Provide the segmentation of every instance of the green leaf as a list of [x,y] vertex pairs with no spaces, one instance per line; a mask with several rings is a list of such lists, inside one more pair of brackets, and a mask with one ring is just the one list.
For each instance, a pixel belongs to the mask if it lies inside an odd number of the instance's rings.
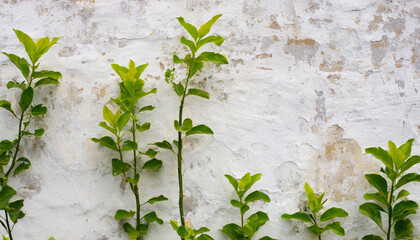
[[388,204],[387,199],[379,193],[367,193],[364,195],[364,199],[367,200],[375,200],[385,205],[386,207]]
[[[6,153],[8,152],[4,152],[0,154],[0,165],[8,165],[11,156],[8,154]],[[0,166],[0,169],[2,169],[2,166]]]
[[344,236],[345,235],[345,231],[341,226],[340,222],[335,222],[331,223],[327,225],[326,225],[324,229],[327,230],[331,230],[336,234],[340,236]]
[[31,37],[19,30],[13,29],[19,40],[24,46],[26,51],[32,62],[34,65],[36,62],[36,47],[35,43]]
[[216,15],[210,20],[206,23],[200,26],[199,31],[198,29],[198,34],[199,38],[201,38],[208,34],[212,26],[222,15],[223,14],[218,14],[220,15]]
[[291,219],[298,220],[306,222],[312,223],[312,221],[310,217],[305,213],[301,212],[296,212],[296,213],[289,215],[291,214],[284,214],[280,217],[283,219]]
[[41,137],[44,133],[44,129],[42,128],[38,129],[36,129],[34,133],[32,134],[37,137]]
[[236,224],[232,223],[224,226],[220,231],[221,231],[229,237],[230,239],[235,240],[243,240],[245,239],[242,232],[241,227]]
[[113,128],[107,125],[107,123],[102,121],[102,122],[99,123],[99,126],[111,132],[116,135],[117,135],[117,133],[116,129]]
[[415,173],[410,173],[405,175],[400,178],[396,185],[396,189],[397,189],[411,182],[420,182],[420,175],[419,175]]
[[396,169],[400,169],[400,167],[404,162],[406,158],[406,157],[402,151],[396,147],[395,143],[394,143],[391,141],[388,142],[389,148],[389,153],[393,161],[396,168]]
[[184,92],[184,87],[182,83],[181,82],[177,84],[173,82],[172,81],[174,91],[175,91],[178,96],[183,96]]
[[118,127],[118,122],[119,116],[117,119],[116,116],[118,112],[119,112],[119,109],[115,115],[113,113],[106,105],[104,105],[103,110],[103,116],[104,120],[105,120],[110,123],[111,126],[115,129],[119,128]]
[[8,204],[8,210],[7,210],[9,214],[10,218],[12,221],[12,222],[16,223],[18,219],[20,219],[24,217],[25,215],[26,214],[19,210],[23,207],[24,203],[23,205],[24,200],[18,200],[13,202],[12,202]]
[[239,180],[238,184],[239,190],[242,190],[240,191],[244,190],[245,186],[249,183],[251,182],[251,176],[249,172],[247,173]]
[[[131,115],[129,112],[127,112],[123,114],[118,117],[117,122],[118,129],[121,130],[124,128],[130,119]],[[114,120],[115,122],[115,119]]]
[[155,202],[159,202],[168,200],[169,199],[162,195],[159,196],[150,198],[146,203],[152,204],[152,206]]
[[244,205],[239,201],[234,199],[233,198],[230,202],[232,206],[239,208],[240,208]]
[[400,172],[399,174],[401,174],[408,170],[409,169],[413,166],[419,163],[420,163],[420,156],[414,155],[416,156],[413,156],[408,159],[401,165]]
[[327,210],[321,215],[320,220],[323,222],[339,217],[347,217],[348,215],[348,213],[344,210],[340,208],[336,208],[334,207]]
[[195,41],[198,37],[198,32],[196,27],[191,24],[185,22],[184,18],[182,17],[177,17],[177,18],[179,22],[188,32]]
[[158,171],[162,166],[162,161],[154,158],[155,159],[148,160],[150,161],[145,162],[142,168],[142,170],[144,169],[148,169],[154,171]]
[[178,223],[176,221],[172,220],[170,220],[170,223],[173,229],[177,232],[178,232]]
[[201,97],[207,99],[211,98],[210,97],[209,93],[203,90],[199,89],[192,88],[188,90],[187,96],[189,95],[193,95]]
[[181,38],[181,43],[189,47],[192,53],[194,53],[198,50],[197,49],[194,42],[185,38],[183,35]]
[[[393,213],[393,218],[395,219],[399,216],[403,214],[408,211],[413,212],[410,210],[414,210],[418,209],[418,204],[414,201],[409,200],[405,200],[398,203],[394,206]],[[406,214],[405,216],[407,216]]]
[[137,123],[136,128],[139,132],[143,132],[149,130],[151,126],[152,125],[148,122],[145,123],[141,125],[138,124]]
[[141,224],[141,228],[140,231],[138,231],[132,226],[128,223],[124,223],[123,226],[124,231],[127,233],[128,233],[130,239],[136,239],[141,236],[146,234],[147,232],[147,225],[143,224]]
[[141,152],[139,153],[147,156],[151,158],[154,158],[157,154],[158,152],[153,149],[150,148],[144,153]]
[[393,165],[393,161],[391,157],[388,153],[388,152],[383,149],[379,147],[377,148],[366,148],[365,151],[366,153],[371,154],[383,162],[388,169],[392,170],[394,169]]
[[123,145],[122,147],[122,151],[127,151],[136,150],[138,149],[138,145],[137,143],[130,140],[126,140]]
[[234,188],[237,192],[238,189],[238,181],[232,176],[228,174],[223,175],[228,179],[230,183]]
[[9,54],[4,52],[2,53],[7,56],[11,62],[19,68],[25,79],[26,80],[28,80],[28,77],[30,72],[29,63],[25,60],[27,59],[21,58],[13,54]]
[[383,240],[382,238],[376,235],[367,235],[363,237],[362,240]]
[[214,42],[212,43],[216,44],[214,45],[221,46],[225,39],[222,37],[218,35],[216,36],[210,36],[200,40],[197,44],[197,50],[201,47],[208,43]]
[[22,90],[22,91],[25,90],[26,86],[26,85],[25,81],[22,81],[21,83],[14,81],[9,81],[6,86],[7,86],[8,89],[14,88],[18,88]]
[[259,211],[250,216],[247,220],[247,221],[244,227],[244,231],[247,236],[251,239],[253,235],[257,232],[260,227],[264,225],[267,221],[269,221],[268,215],[266,213]]
[[240,208],[240,211],[241,215],[244,215],[250,208],[247,204],[243,204]]
[[8,204],[10,199],[16,194],[16,191],[12,188],[11,187],[6,185],[7,186],[3,186],[0,192],[0,210],[4,209]]
[[33,88],[31,87],[29,87],[23,91],[19,102],[19,105],[23,113],[29,107],[32,102],[33,98]]
[[376,204],[371,202],[369,202],[361,205],[360,204],[359,211],[359,212],[366,216],[367,216],[373,220],[378,226],[382,227],[382,222],[381,215],[380,211],[386,212],[383,209],[383,208]]
[[134,174],[136,175],[132,178],[133,177],[126,177],[126,181],[135,185],[136,185],[138,184],[140,179],[140,175],[138,174]]
[[404,219],[397,221],[394,226],[395,234],[397,239],[410,238],[412,237],[414,226],[410,220],[408,219]]
[[124,209],[119,209],[115,214],[114,218],[118,221],[120,221],[124,219],[130,218],[134,216],[136,212],[129,210],[131,211],[122,210]]
[[4,140],[0,142],[0,152],[11,151],[12,147],[13,148],[14,145],[15,144],[8,140]]
[[260,240],[278,240],[273,238],[272,238],[268,236],[265,236],[259,239]]
[[399,149],[403,152],[406,157],[406,158],[410,156],[412,147],[412,142],[413,144],[414,139],[409,139],[408,141],[399,147]]
[[58,79],[62,78],[62,74],[59,72],[47,70],[43,70],[41,71],[35,71],[32,76],[34,79],[39,78],[45,78],[45,77],[58,80]]
[[[187,132],[191,130],[192,130],[192,120],[189,118],[187,118],[183,120],[182,124],[181,126],[177,120],[174,121],[174,128],[179,132]],[[187,135],[188,137],[188,132]]]
[[115,151],[118,151],[118,148],[113,138],[109,137],[110,136],[106,136],[99,139],[95,138],[92,138],[92,142],[93,141],[100,144],[101,146],[109,148]]
[[211,232],[209,231],[211,230],[206,227],[201,227],[200,229],[196,230],[195,229],[195,234],[200,234],[206,232]]
[[[168,70],[165,73],[165,79],[167,82],[172,81],[172,80],[174,76],[171,70],[170,69],[166,69]],[[181,59],[176,55],[174,53],[173,58],[173,62],[177,64],[182,63],[183,61],[183,59]]]
[[245,202],[247,203],[256,201],[260,200],[266,202],[270,202],[270,199],[268,195],[260,191],[255,191],[251,193],[245,198]]
[[312,211],[315,215],[317,213],[323,208],[321,203],[318,201],[318,197],[315,194],[313,189],[305,182],[305,186],[304,186],[308,201],[308,206]]
[[50,43],[49,37],[45,37],[40,39],[36,42],[36,55],[35,62],[44,54],[49,50],[52,45],[56,44],[59,39],[60,38],[53,38],[53,39]]
[[47,77],[49,78],[44,78],[40,80],[35,83],[35,88],[42,85],[46,85],[53,84],[58,85],[61,83],[56,79],[51,78]]
[[404,197],[408,196],[410,194],[406,189],[405,191],[404,189],[400,191],[397,196],[396,200],[397,200]]
[[163,224],[163,220],[159,218],[155,212],[153,211],[149,213],[144,216],[144,219],[149,223],[156,222],[160,224],[161,225]]
[[121,161],[121,160],[113,158],[112,161],[113,175],[115,176],[120,174],[126,172],[132,168],[132,167],[129,163]]
[[151,111],[155,109],[155,107],[150,105],[146,106],[145,106],[141,108],[138,112]]
[[371,185],[377,189],[382,196],[387,197],[388,195],[387,187],[387,183],[386,181],[381,175],[377,174],[366,174],[365,176],[367,180]]
[[145,64],[141,65],[140,65],[136,67],[136,71],[135,78],[138,79],[147,67],[148,65],[148,63]]
[[20,173],[28,169],[31,165],[30,161],[26,158],[24,157],[22,157],[18,159],[17,162],[21,162],[16,168],[13,175],[15,175]]
[[216,64],[228,64],[226,57],[221,54],[212,52],[202,52],[197,58],[198,61],[201,61],[212,62]]
[[36,116],[38,116],[43,115],[47,113],[47,108],[42,105],[43,104],[39,104],[34,107],[31,107],[31,115]]
[[214,240],[212,237],[206,234],[204,234],[200,235],[200,236],[195,239],[197,240]]
[[11,108],[11,103],[5,100],[0,100],[0,107],[5,109],[11,113],[16,117],[17,117],[14,112]]
[[188,136],[196,134],[208,134],[212,135],[214,134],[213,132],[208,126],[201,124],[202,125],[198,125],[192,128],[188,131],[186,132],[186,136]]
[[158,147],[163,149],[167,149],[172,150],[172,146],[171,145],[168,141],[165,140],[161,142],[156,142],[153,144],[151,145],[154,145]]

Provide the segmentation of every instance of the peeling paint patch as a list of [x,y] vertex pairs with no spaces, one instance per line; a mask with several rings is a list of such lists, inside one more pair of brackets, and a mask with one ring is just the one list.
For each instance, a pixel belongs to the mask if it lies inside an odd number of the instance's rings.
[[371,41],[372,62],[376,68],[377,68],[381,66],[383,58],[385,57],[387,50],[388,44],[388,40],[387,36],[383,35],[380,41]]
[[298,60],[302,61],[303,60],[307,60],[307,61],[311,60],[318,50],[319,46],[319,45],[315,40],[311,39],[289,39],[283,49],[286,54],[289,54],[295,56],[295,59]]

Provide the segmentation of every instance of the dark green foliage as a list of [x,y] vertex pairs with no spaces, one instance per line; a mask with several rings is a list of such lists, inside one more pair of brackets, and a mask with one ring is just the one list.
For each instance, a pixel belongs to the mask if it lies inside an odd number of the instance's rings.
[[[334,207],[329,209],[324,212],[319,216],[318,215],[323,208],[325,203],[328,200],[323,200],[325,192],[318,196],[314,193],[313,189],[305,182],[305,189],[308,201],[308,207],[311,212],[297,212],[293,214],[283,214],[281,217],[284,219],[292,219],[310,223],[313,224],[309,226],[308,229],[312,234],[316,236],[321,240],[321,234],[327,230],[331,230],[336,234],[340,236],[345,236],[345,230],[341,227],[341,223],[337,221],[332,222],[330,221],[338,217],[347,217],[348,213],[343,209]],[[321,221],[323,223],[324,227],[320,226]],[[327,224],[326,222],[331,222]]]
[[[409,169],[420,162],[420,156],[415,155],[410,157],[412,145],[414,139],[409,139],[406,143],[397,148],[395,144],[391,141],[388,142],[389,150],[387,151],[380,147],[376,148],[368,148],[364,151],[371,154],[381,161],[385,166],[381,168],[381,174],[366,174],[365,176],[370,185],[375,188],[377,192],[365,194],[363,199],[375,201],[363,203],[359,208],[360,213],[368,217],[376,223],[379,227],[387,236],[387,240],[391,240],[392,230],[392,226],[394,230],[395,239],[411,239],[414,227],[412,223],[407,217],[412,214],[415,214],[419,206],[416,202],[405,199],[410,193],[406,190],[400,188],[411,182],[420,181],[420,175],[416,173],[405,173]],[[383,238],[375,235],[368,235],[361,238],[364,240],[378,240]],[[387,221],[383,224],[382,217],[383,214],[388,215]]]
[[[18,134],[17,138],[12,141],[6,140],[1,141],[0,146],[0,182],[2,188],[0,192],[0,209],[5,212],[5,217],[0,222],[7,232],[9,237],[2,236],[3,238],[13,240],[12,230],[17,221],[26,215],[21,210],[23,206],[23,200],[18,200],[10,202],[11,198],[16,195],[16,191],[8,185],[8,180],[11,175],[13,176],[27,170],[32,165],[28,158],[20,156],[21,144],[22,139],[26,136],[42,137],[44,129],[37,129],[33,132],[29,131],[30,122],[35,119],[47,113],[47,108],[41,104],[33,105],[34,95],[37,94],[37,87],[41,85],[58,84],[61,77],[61,73],[47,70],[38,70],[40,64],[38,61],[42,55],[46,53],[52,45],[58,41],[58,38],[54,38],[51,42],[48,37],[42,38],[35,43],[33,39],[26,34],[18,30],[14,30],[19,40],[23,44],[31,62],[30,64],[25,58],[17,56],[13,54],[2,52],[21,72],[24,80],[20,82],[16,80],[9,81],[6,88],[21,92],[18,107],[14,110],[10,102],[6,100],[0,100],[0,107],[6,110],[15,118],[19,121]],[[46,77],[51,80],[45,80]]]
[[[261,227],[269,220],[268,216],[265,212],[259,211],[249,216],[245,224],[244,221],[244,215],[250,208],[248,204],[257,201],[269,202],[271,201],[268,195],[260,191],[254,191],[249,194],[245,196],[246,192],[251,188],[253,184],[261,178],[261,174],[256,174],[251,176],[251,174],[247,172],[241,179],[237,180],[233,176],[226,174],[225,176],[229,181],[233,187],[237,195],[239,200],[234,199],[230,202],[232,206],[238,208],[240,213],[241,219],[241,224],[240,226],[234,223],[226,224],[221,231],[228,236],[231,240],[251,240],[254,235],[258,230]],[[270,237],[266,236],[259,240],[276,240]]]
[[[174,73],[175,69],[168,69],[165,73],[165,81],[172,85],[175,93],[180,99],[179,115],[178,119],[174,121],[174,127],[178,134],[178,139],[172,141],[173,145],[168,141],[156,142],[155,145],[161,148],[171,150],[177,157],[178,164],[179,194],[179,208],[181,224],[180,229],[181,233],[191,231],[190,235],[181,234],[177,231],[178,235],[183,239],[195,239],[193,232],[198,230],[188,229],[185,225],[183,206],[183,186],[182,167],[183,159],[182,154],[184,138],[196,134],[213,134],[213,132],[208,126],[201,124],[194,126],[193,121],[189,118],[183,118],[183,113],[184,103],[187,96],[200,97],[206,99],[210,98],[209,93],[204,90],[195,88],[189,88],[189,81],[199,72],[201,72],[205,62],[210,62],[218,64],[228,64],[226,57],[218,53],[210,52],[197,52],[204,44],[213,43],[219,47],[223,42],[224,38],[218,35],[207,36],[212,26],[222,15],[216,15],[210,20],[198,28],[189,23],[185,22],[184,18],[180,17],[176,18],[189,34],[192,39],[188,39],[182,35],[181,39],[181,43],[185,45],[189,48],[190,52],[182,59],[176,55],[173,56],[173,62],[177,64],[185,64],[188,71],[185,82],[181,81],[174,81]],[[199,239],[207,239],[208,235],[205,235]]]
[[[162,161],[155,158],[157,153],[154,149],[149,149],[144,153],[140,151],[136,138],[136,132],[142,132],[147,131],[150,127],[150,123],[140,123],[137,114],[146,111],[154,110],[153,106],[138,107],[138,101],[143,97],[151,93],[156,93],[156,88],[146,92],[143,89],[145,81],[139,78],[147,66],[147,64],[138,66],[131,60],[128,68],[112,63],[112,67],[123,81],[119,83],[120,91],[120,97],[111,100],[120,108],[114,113],[106,106],[103,107],[103,117],[106,122],[100,122],[99,126],[111,132],[112,136],[105,136],[101,138],[92,138],[93,141],[98,143],[102,146],[110,149],[117,153],[119,158],[112,158],[113,175],[122,175],[124,181],[128,183],[134,195],[136,202],[136,211],[119,209],[114,216],[117,221],[124,221],[122,226],[124,231],[127,232],[130,239],[141,239],[143,235],[147,234],[150,223],[155,222],[163,225],[163,220],[159,218],[154,211],[148,213],[141,218],[140,211],[141,206],[167,200],[167,198],[162,195],[150,199],[142,203],[140,202],[139,193],[139,180],[144,171],[149,170],[156,173],[162,166]],[[133,152],[132,161],[126,162],[127,156],[123,153],[127,151]],[[132,226],[128,220],[133,217],[135,220],[136,225]],[[124,137],[125,130],[129,132],[130,138]],[[141,161],[142,154],[147,160]]]

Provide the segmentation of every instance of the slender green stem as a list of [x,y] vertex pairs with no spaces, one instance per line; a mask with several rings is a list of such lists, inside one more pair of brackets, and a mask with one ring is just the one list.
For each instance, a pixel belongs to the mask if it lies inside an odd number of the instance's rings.
[[[135,196],[136,204],[136,230],[140,230],[140,221],[141,217],[140,212],[140,205],[139,192],[139,188],[138,184],[134,184],[134,188],[133,192]],[[136,142],[136,122],[133,118],[132,123],[132,138],[133,142]],[[134,177],[136,176],[137,172],[137,157],[136,150],[133,150],[134,166]],[[141,240],[142,238],[141,236],[137,238],[137,240]],[[134,115],[135,118],[135,114],[134,109],[132,114]]]
[[7,179],[9,175],[14,167],[16,163],[16,159],[19,151],[21,139],[22,137],[22,127],[24,115],[24,112],[22,112],[21,115],[19,122],[18,139],[16,144],[15,153],[14,153],[11,165],[7,172],[6,171],[5,178]]
[[387,240],[390,240],[391,238],[391,228],[392,224],[393,210],[393,206],[392,208],[393,201],[394,185],[394,181],[393,181],[391,186],[391,190],[389,198],[388,213],[388,227]]
[[12,231],[12,230],[9,223],[9,215],[7,211],[5,210],[4,209],[5,214],[7,229],[7,230],[9,237],[10,240],[13,240]]

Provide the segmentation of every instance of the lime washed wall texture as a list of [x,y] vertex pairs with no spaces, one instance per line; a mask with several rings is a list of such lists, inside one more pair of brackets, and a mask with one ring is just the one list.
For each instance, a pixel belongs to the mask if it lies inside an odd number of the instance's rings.
[[[197,98],[188,101],[185,115],[211,127],[215,135],[190,138],[185,148],[185,202],[186,218],[195,227],[208,226],[214,239],[228,239],[217,229],[238,219],[237,212],[228,202],[235,194],[223,174],[228,173],[238,177],[247,172],[264,174],[254,189],[261,189],[273,199],[269,204],[257,203],[255,208],[267,211],[271,220],[259,231],[258,235],[294,240],[311,238],[302,224],[279,219],[281,214],[297,211],[305,199],[303,185],[305,180],[318,192],[327,191],[327,207],[338,206],[349,212],[350,217],[341,222],[348,233],[343,239],[359,239],[366,233],[380,233],[372,221],[358,212],[358,205],[364,201],[362,195],[370,188],[363,175],[378,170],[379,162],[364,153],[364,147],[385,146],[390,139],[401,145],[409,138],[416,138],[412,153],[420,155],[420,3],[416,0],[148,0],[127,1],[106,0],[1,0],[0,5],[0,50],[24,55],[24,51],[11,28],[20,29],[36,39],[45,36],[62,37],[43,59],[44,66],[61,72],[63,76],[61,86],[43,88],[52,97],[40,100],[50,109],[41,126],[45,129],[45,135],[34,143],[26,140],[24,153],[32,158],[32,168],[12,180],[11,184],[25,200],[26,217],[19,222],[14,230],[16,239],[37,240],[54,236],[58,240],[110,240],[129,239],[113,218],[116,209],[134,207],[134,198],[126,185],[111,173],[112,152],[101,148],[89,139],[106,134],[98,125],[102,118],[102,106],[118,95],[118,78],[109,64],[128,65],[130,57],[138,64],[149,62],[149,66],[143,75],[149,87],[158,89],[157,94],[144,98],[145,103],[156,105],[155,111],[145,114],[145,120],[152,122],[151,130],[142,136],[142,144],[174,138],[173,121],[177,113],[177,98],[163,77],[165,69],[173,67],[172,55],[186,52],[179,43],[180,37],[186,33],[175,18],[181,16],[198,26],[219,12],[223,14],[213,31],[227,38],[221,49],[231,64],[204,71],[192,84],[206,89],[211,95],[210,102]],[[142,198],[164,193],[170,200],[152,206],[165,221],[163,226],[153,225],[146,239],[179,239],[168,223],[170,219],[178,219],[176,162],[170,153],[162,151],[160,157],[165,163],[160,172],[143,179]],[[21,76],[4,55],[0,56],[0,99],[19,99],[10,91],[5,91],[7,81]],[[13,138],[17,123],[5,110],[0,113],[1,138]],[[414,201],[420,202],[419,182],[408,187]],[[411,218],[416,227],[415,234],[420,235],[420,214]],[[338,239],[328,233],[324,239]]]

